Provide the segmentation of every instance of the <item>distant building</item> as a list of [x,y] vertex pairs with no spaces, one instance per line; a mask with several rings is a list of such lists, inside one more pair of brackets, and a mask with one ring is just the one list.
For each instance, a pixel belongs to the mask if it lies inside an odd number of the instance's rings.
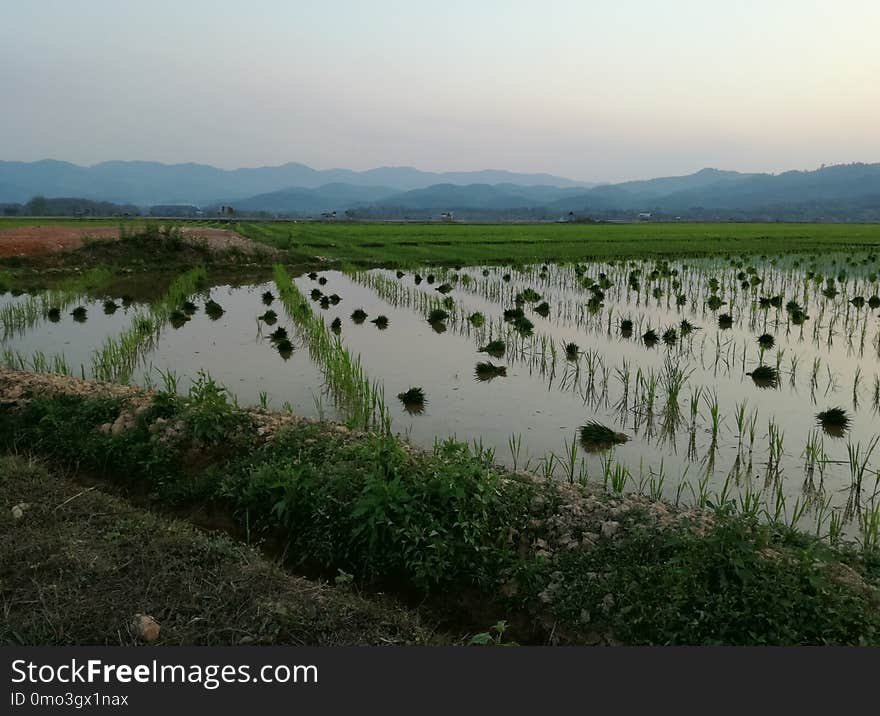
[[331,212],[323,212],[320,217],[324,220],[335,220],[337,215],[336,211],[335,210]]
[[440,213],[440,220],[450,222],[454,221],[454,212],[450,211]]
[[653,213],[649,212],[640,212],[638,215],[638,219],[643,220],[647,220],[651,218]]

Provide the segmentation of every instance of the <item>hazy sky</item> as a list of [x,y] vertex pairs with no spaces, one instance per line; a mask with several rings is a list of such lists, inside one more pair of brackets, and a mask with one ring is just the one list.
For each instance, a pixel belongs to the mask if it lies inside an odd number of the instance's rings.
[[756,171],[814,168],[822,163],[880,160],[880,0],[541,0],[394,1],[294,0],[6,0],[0,20],[0,159],[32,160],[49,157],[87,164],[114,158],[204,162],[229,168],[300,161],[318,168],[410,165],[432,170],[503,168],[520,171],[546,171],[586,180],[615,180],[687,173],[706,166]]

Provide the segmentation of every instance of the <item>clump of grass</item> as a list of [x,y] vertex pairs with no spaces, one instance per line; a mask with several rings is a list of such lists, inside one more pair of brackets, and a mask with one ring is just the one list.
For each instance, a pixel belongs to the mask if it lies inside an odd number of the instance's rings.
[[424,412],[427,400],[424,390],[420,387],[412,387],[406,391],[398,394],[398,398],[407,412],[414,415],[418,415]]
[[444,283],[434,289],[444,295],[452,292],[453,288],[450,284]]
[[312,280],[317,280],[318,276],[317,272],[312,271],[307,274],[308,278]]
[[124,308],[129,308],[134,302],[134,298],[126,293],[121,296],[121,301]]
[[379,330],[384,330],[388,327],[389,323],[389,319],[383,315],[379,315],[374,319],[370,322],[374,323]]
[[335,294],[331,294],[328,298],[329,302],[333,305],[336,305],[342,301],[341,297],[337,294],[333,293]]
[[707,305],[712,311],[716,311],[726,304],[726,302],[721,300],[721,298],[716,295],[712,295],[707,301]]
[[225,312],[221,305],[212,299],[209,299],[205,305],[205,312],[211,320],[218,320]]
[[582,447],[588,452],[599,452],[609,449],[615,445],[622,444],[629,440],[628,436],[620,432],[616,432],[611,428],[595,421],[590,421],[584,425],[579,429],[580,439]]
[[341,318],[337,317],[330,323],[330,329],[335,335],[339,335],[341,333],[342,325]]
[[75,322],[85,322],[87,318],[87,309],[82,306],[77,306],[71,313],[71,314]]
[[322,296],[320,299],[319,304],[322,309],[325,310],[329,309],[330,305],[330,301],[328,296]]
[[315,288],[310,291],[310,298],[314,301],[319,301],[323,294],[319,289]]
[[435,281],[435,276],[432,274],[428,274],[426,278],[428,284],[433,284]]
[[633,321],[630,319],[623,319],[620,324],[620,330],[623,337],[628,338],[632,337],[633,329]]
[[468,318],[469,323],[475,327],[478,328],[482,327],[485,323],[485,317],[483,313],[479,312],[473,312]]
[[833,407],[821,412],[816,415],[817,422],[822,428],[825,433],[833,437],[843,437],[850,425],[850,420],[845,410],[839,407]]
[[676,327],[670,327],[663,333],[662,338],[665,345],[671,346],[676,344],[678,340],[678,333]]
[[880,296],[874,295],[868,299],[868,305],[872,310],[877,309],[880,305]]
[[271,309],[264,312],[258,319],[270,326],[275,324],[277,320],[277,313]]
[[758,337],[757,342],[761,349],[766,350],[770,350],[774,347],[775,343],[774,337],[771,334],[765,333]]
[[358,308],[353,311],[350,317],[354,323],[359,325],[363,323],[366,319],[368,314],[362,309]]
[[[196,304],[191,301],[187,300],[181,303],[181,309],[185,313],[190,316],[194,315],[198,311]],[[270,311],[269,313],[274,313]]]
[[269,306],[274,300],[274,296],[271,291],[267,291],[262,294],[261,300],[263,304]]
[[323,286],[327,284],[327,278],[323,276],[320,276],[318,280],[319,285]]
[[423,282],[423,277],[419,274],[415,274],[414,277],[414,281],[415,285],[419,285]]
[[113,315],[117,311],[119,307],[117,303],[113,299],[108,299],[103,302],[103,312],[107,315]]
[[396,277],[399,279],[403,278],[405,274],[403,271],[399,270],[397,270],[396,273]]
[[695,326],[685,319],[680,322],[679,330],[682,337],[686,336],[692,333],[696,328]]
[[774,388],[778,386],[778,381],[779,377],[777,369],[771,366],[762,365],[745,374],[751,377],[756,386],[763,388]]
[[863,296],[855,296],[849,301],[855,308],[860,309],[864,306],[866,302]]
[[650,328],[642,335],[642,339],[645,345],[650,348],[655,346],[658,342],[659,338],[655,330]]
[[718,325],[721,330],[726,330],[731,328],[733,324],[733,316],[727,313],[725,313],[718,316]]
[[548,303],[544,301],[534,308],[535,313],[545,318],[550,315],[550,307]]
[[506,349],[506,345],[504,341],[499,339],[496,339],[491,341],[481,348],[480,348],[478,352],[483,352],[495,358],[502,358]]
[[51,307],[47,312],[47,318],[52,322],[59,322],[61,313],[59,307]]
[[526,316],[519,316],[512,322],[514,327],[520,335],[527,337],[532,335],[534,325]]
[[478,381],[487,382],[499,377],[505,377],[507,374],[507,370],[505,366],[498,366],[490,362],[480,362],[476,364],[475,371],[475,376]]
[[577,361],[580,353],[580,349],[578,345],[574,342],[570,342],[565,345],[565,351],[566,359],[573,362]]

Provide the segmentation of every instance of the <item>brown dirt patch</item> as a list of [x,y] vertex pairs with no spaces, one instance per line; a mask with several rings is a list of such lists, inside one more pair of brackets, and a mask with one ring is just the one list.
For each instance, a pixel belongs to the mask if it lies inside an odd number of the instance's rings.
[[[38,254],[75,250],[83,246],[86,240],[101,240],[114,241],[119,239],[119,228],[112,226],[71,226],[51,224],[47,225],[34,225],[0,229],[0,257],[17,256],[30,256]],[[207,227],[182,227],[180,231],[185,240],[193,244],[206,244],[211,251],[221,251],[236,248],[246,253],[265,252],[275,252],[269,247],[259,245],[231,230]]]

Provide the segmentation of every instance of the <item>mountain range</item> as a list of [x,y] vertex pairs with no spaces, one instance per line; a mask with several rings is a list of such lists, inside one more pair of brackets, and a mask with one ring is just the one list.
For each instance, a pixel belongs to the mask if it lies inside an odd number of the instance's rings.
[[315,216],[328,210],[366,218],[430,217],[451,209],[464,218],[552,218],[570,214],[617,219],[648,212],[659,217],[712,218],[725,219],[880,220],[880,163],[836,165],[809,171],[792,171],[774,174],[703,169],[693,174],[611,184],[589,184],[547,174],[524,174],[498,170],[434,173],[407,167],[384,167],[361,172],[347,169],[316,170],[295,162],[275,167],[229,170],[194,164],[169,165],[150,162],[108,162],[87,167],[51,160],[28,163],[0,161],[0,203],[26,202],[36,194],[52,197],[79,197],[145,207],[156,205],[192,205],[207,208],[232,204],[238,213],[261,213],[284,216]]

